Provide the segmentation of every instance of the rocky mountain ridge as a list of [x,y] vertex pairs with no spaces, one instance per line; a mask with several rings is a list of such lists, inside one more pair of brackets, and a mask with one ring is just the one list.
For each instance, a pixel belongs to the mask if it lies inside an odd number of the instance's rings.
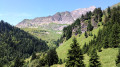
[[70,24],[74,22],[74,20],[75,20],[83,15],[90,11],[92,12],[96,7],[94,6],[92,6],[88,8],[83,8],[77,9],[73,11],[69,12],[69,11],[62,12],[58,12],[52,16],[42,17],[38,17],[34,19],[24,19],[23,21],[16,25],[16,27],[22,28],[29,27],[36,27],[40,26],[44,24],[54,23],[61,24]]

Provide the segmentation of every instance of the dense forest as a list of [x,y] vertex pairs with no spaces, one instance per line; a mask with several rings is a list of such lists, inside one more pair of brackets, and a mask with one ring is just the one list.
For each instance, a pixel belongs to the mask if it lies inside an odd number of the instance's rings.
[[[102,30],[99,30],[97,38],[96,35],[93,40],[90,41],[88,45],[84,45],[84,49],[86,46],[85,54],[87,52],[90,54],[92,53],[89,53],[90,52],[95,49],[99,51],[101,51],[101,48],[115,48],[119,47],[120,39],[120,6],[116,7],[112,9],[109,8],[111,7],[108,7],[107,12],[106,14],[105,12],[105,19],[106,17],[105,22],[103,25],[104,26]],[[93,47],[94,45],[94,49]],[[89,46],[89,50],[88,48]]]
[[28,33],[23,31],[24,30],[20,30],[20,29],[10,25],[10,24],[7,23],[2,20],[0,22],[0,65],[8,64],[8,65],[12,63],[9,61],[12,61],[16,59],[16,58],[23,59],[28,57],[32,55],[33,52],[43,52],[47,50],[48,48],[47,44],[44,42],[46,41],[44,41],[40,39],[40,40],[35,37],[34,37]]

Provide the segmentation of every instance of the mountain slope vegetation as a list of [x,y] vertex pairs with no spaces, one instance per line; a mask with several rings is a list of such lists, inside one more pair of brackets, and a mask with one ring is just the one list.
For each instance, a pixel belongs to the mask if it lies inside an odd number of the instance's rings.
[[29,57],[31,55],[32,55],[33,52],[42,52],[47,50],[48,48],[48,47],[45,41],[42,40],[35,37],[34,37],[28,33],[22,30],[20,30],[20,29],[10,25],[10,24],[7,23],[3,21],[0,21],[0,62],[3,66],[3,64],[9,64],[7,65],[11,64],[10,61],[12,61],[16,58],[18,57],[22,59]]
[[[65,24],[61,24],[52,23],[48,24],[45,24],[36,28],[20,28],[27,32],[31,34],[39,39],[41,39],[45,41],[46,41],[46,42],[50,48],[58,46],[56,44],[56,43],[58,39],[59,39],[62,34],[62,30],[64,26],[68,26]],[[60,27],[60,28],[59,29],[59,27]]]
[[[102,13],[104,14],[100,16],[98,15],[98,11],[93,11],[93,15],[91,17],[96,15],[97,18],[97,16],[99,17],[94,20],[98,22],[98,24],[101,23],[103,27],[100,30],[99,28],[101,27],[96,28],[99,29],[91,35],[91,31],[87,31],[87,36],[89,37],[85,37],[85,36],[83,33],[80,37],[77,34],[77,36],[72,34],[69,36],[71,36],[68,40],[64,42],[64,40],[66,37],[66,35],[63,39],[63,43],[59,48],[58,46],[57,51],[59,58],[61,58],[64,62],[65,58],[67,61],[67,56],[68,50],[70,47],[71,42],[72,44],[72,40],[75,36],[76,37],[78,42],[83,48],[83,53],[85,54],[84,59],[85,57],[84,61],[85,59],[85,63],[87,66],[87,67],[89,66],[88,62],[89,64],[89,59],[86,60],[86,58],[88,56],[91,57],[91,55],[94,49],[95,50],[99,53],[97,53],[100,57],[100,61],[102,65],[102,67],[109,67],[116,66],[116,62],[115,61],[117,57],[118,52],[117,48],[118,49],[120,45],[119,46],[120,42],[119,38],[120,36],[120,17],[119,19],[120,15],[120,6],[116,7],[112,8],[114,9],[108,8],[106,13],[103,11]],[[109,53],[105,55],[101,55],[103,54],[105,53],[103,52],[108,50],[112,52],[111,49],[112,50],[114,51],[114,48],[115,50],[114,55],[111,53],[110,55]],[[111,61],[107,59],[110,59],[106,56],[113,57],[114,57]],[[73,28],[71,28],[71,31],[75,29]],[[67,30],[65,31],[70,31],[68,30]],[[104,19],[105,17],[105,20],[102,19]],[[95,30],[94,28],[93,31]],[[89,38],[92,37],[91,39]],[[85,39],[90,39],[88,40]],[[111,63],[109,64],[106,63]],[[100,17],[101,19],[99,19]],[[98,30],[98,34],[97,32]],[[95,34],[96,32],[96,36]],[[79,37],[80,39],[78,39]],[[110,48],[111,50],[109,50]],[[87,55],[87,56],[86,56],[86,53]]]

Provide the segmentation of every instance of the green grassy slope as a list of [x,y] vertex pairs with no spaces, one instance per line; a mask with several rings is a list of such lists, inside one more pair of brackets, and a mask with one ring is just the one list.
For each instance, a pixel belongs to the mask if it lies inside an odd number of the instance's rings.
[[62,31],[60,30],[54,30],[62,26],[66,26],[66,24],[61,24],[51,23],[47,25],[48,24],[46,24],[36,28],[21,28],[24,30],[38,38],[43,40],[47,41],[48,45],[54,47],[52,46],[56,46],[52,44],[55,44],[53,42],[58,40],[56,39],[59,39],[62,33]]
[[[98,52],[99,58],[101,59],[99,59],[102,65],[102,67],[116,67],[116,62],[115,64],[116,57],[118,53],[118,48],[108,48],[106,49],[102,49],[102,52]],[[70,48],[70,44],[72,43],[72,39],[75,37],[76,37],[78,42],[81,46],[82,48],[85,42],[88,43],[89,43],[89,41],[93,39],[93,36],[90,36],[87,38],[84,37],[84,35],[83,33],[80,37],[78,36],[73,36],[68,40],[61,45],[61,46],[56,49],[56,50],[58,54],[59,58],[63,59],[61,60],[67,59],[67,55],[68,51]],[[90,57],[86,55],[88,54],[85,54],[84,57],[84,62],[86,65],[86,67],[90,66],[89,65],[89,59]],[[98,30],[103,27],[99,27],[98,29],[94,29],[92,32],[92,33],[97,35]],[[65,63],[61,65],[54,65],[50,67],[64,67]],[[120,3],[116,4],[112,6],[111,7],[111,8],[115,7],[120,6]],[[103,23],[105,20],[105,15],[103,15],[102,20]],[[102,24],[97,23],[100,25]],[[104,10],[107,11],[107,10],[108,9]]]
[[102,67],[116,67],[115,60],[118,53],[118,49],[116,48],[109,48],[107,49],[103,49],[103,51],[102,52],[98,52],[98,54],[100,57],[100,61],[102,65]]
[[[118,51],[118,49],[116,48],[110,48],[106,49],[102,49],[102,52],[98,52],[98,54],[100,57],[100,61],[102,65],[102,67],[116,67],[115,61]],[[72,40],[74,36],[73,35],[73,37],[68,40],[69,41],[64,42],[61,46],[56,49],[56,50],[58,54],[59,58],[63,59],[61,60],[67,59],[68,48],[69,49],[70,49],[70,45],[72,42]],[[84,37],[84,33],[79,37],[80,36],[75,36],[76,37],[78,42],[81,46],[82,48],[85,42],[88,43],[89,43],[90,40],[93,39],[93,36],[90,36],[87,38]],[[84,56],[84,61],[86,65],[86,67],[90,66],[89,65],[89,57],[86,53]],[[94,33],[96,36],[99,30],[100,29],[104,28],[102,26],[98,28],[93,30],[92,32],[94,36]],[[51,67],[64,67],[65,64],[61,64],[63,65],[54,65]]]
[[[61,45],[61,46],[56,49],[56,50],[58,54],[59,58],[63,59],[63,60],[67,58],[68,49],[70,48],[70,44],[72,43],[72,39],[75,37],[73,36],[74,37],[72,37]],[[84,33],[79,37],[80,36],[75,36],[77,39],[78,42],[81,46],[82,48],[85,42],[88,43],[89,43],[90,40],[91,42],[91,38],[92,40],[94,36],[89,36],[88,38],[85,38]],[[98,30],[102,28],[102,26],[98,28],[93,30],[92,33],[94,35],[95,34],[96,36],[98,31],[100,31]]]
[[[102,49],[102,52],[98,52],[100,62],[101,62],[102,67],[116,67],[115,60],[118,53],[118,48],[109,48],[107,49]],[[86,53],[84,56],[84,62],[86,66],[87,67],[89,67],[89,55],[88,57]],[[52,67],[65,67],[65,63],[60,65],[58,64],[51,66]]]

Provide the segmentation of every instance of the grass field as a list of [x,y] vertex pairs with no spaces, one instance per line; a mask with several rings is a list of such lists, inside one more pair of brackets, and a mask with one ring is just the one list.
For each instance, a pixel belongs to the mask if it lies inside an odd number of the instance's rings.
[[[99,58],[101,59],[99,59],[102,65],[102,67],[116,67],[115,61],[118,51],[118,49],[116,48],[110,48],[106,49],[102,49],[102,52],[98,52]],[[77,38],[77,40],[81,47],[82,48],[85,42],[88,43],[90,43],[88,42],[94,38],[92,37],[94,36],[90,36],[87,38],[85,38],[84,33],[79,37],[79,36],[74,36],[69,39],[68,41],[64,42],[61,46],[56,49],[56,50],[58,54],[59,58],[63,59],[61,60],[67,59],[67,55],[68,51],[70,48],[70,44],[72,43],[72,39],[75,37]],[[87,67],[89,66],[89,59],[90,57],[86,55],[88,54],[85,54],[84,57],[84,62],[86,66]],[[98,28],[93,30],[92,33],[94,35],[95,34],[96,36],[99,30],[100,29],[104,28],[102,26]],[[65,63],[61,65],[54,65],[51,67],[64,67]]]
[[[86,38],[85,39],[84,32],[80,37],[78,36],[74,36],[72,37],[61,45],[62,46],[59,46],[56,50],[58,54],[59,58],[63,59],[63,60],[67,58],[68,49],[70,49],[70,44],[71,44],[74,37],[78,38],[77,39],[78,44],[79,43],[82,48],[85,42],[88,43],[90,43],[88,42],[92,40],[94,36],[88,36],[90,37]],[[92,33],[94,35],[94,34],[97,35],[97,34],[100,28],[101,30],[102,27],[102,26],[98,28],[93,30]]]
[[[99,60],[101,63],[102,67],[116,67],[116,64],[115,63],[116,57],[118,53],[118,48],[109,48],[107,49],[102,49],[102,52],[98,52]],[[87,67],[89,67],[89,59],[90,57],[86,55],[88,54],[84,54],[84,62],[86,66]],[[65,63],[63,64],[59,65],[61,64],[56,64],[50,67],[65,67]]]
[[67,25],[65,24],[61,24],[51,23],[47,25],[43,25],[39,27],[35,28],[22,28],[23,30],[33,35],[38,38],[46,41],[50,48],[51,46],[54,47],[55,45],[53,42],[58,40],[61,36],[62,34],[62,30],[55,30],[60,28],[58,27],[65,26]]

